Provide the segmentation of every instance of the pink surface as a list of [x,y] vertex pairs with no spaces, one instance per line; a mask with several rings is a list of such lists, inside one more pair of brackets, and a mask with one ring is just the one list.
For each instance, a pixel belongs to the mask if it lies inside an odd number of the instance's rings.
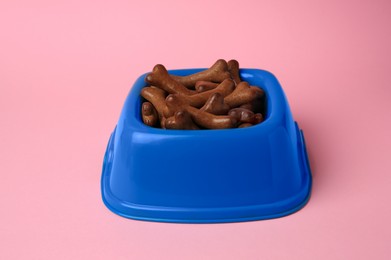
[[[390,259],[391,249],[391,159],[390,81],[391,59],[391,5],[389,1],[187,1],[20,1],[0,2],[0,148],[1,175],[0,186],[0,259]],[[116,123],[124,100],[130,87],[139,75],[150,70],[157,63],[165,64],[169,69],[210,66],[217,58],[237,58],[243,67],[262,68],[274,73],[284,88],[295,118],[305,132],[314,175],[312,196],[308,205],[296,214],[280,219],[233,224],[197,225],[153,223],[129,220],[115,215],[105,208],[101,200],[100,187],[101,166],[107,140]]]

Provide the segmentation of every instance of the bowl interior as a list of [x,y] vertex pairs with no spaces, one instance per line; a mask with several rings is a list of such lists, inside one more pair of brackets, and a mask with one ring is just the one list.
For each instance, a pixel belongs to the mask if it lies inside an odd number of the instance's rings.
[[[136,82],[136,83],[132,90],[136,93],[138,92],[138,95],[135,100],[132,104],[130,104],[129,110],[134,111],[133,115],[136,121],[141,124],[148,128],[153,128],[157,130],[170,131],[190,131],[194,132],[203,131],[208,131],[235,130],[239,131],[242,130],[246,130],[247,128],[221,129],[213,129],[191,130],[177,130],[156,128],[145,125],[142,120],[141,113],[141,106],[144,101],[146,101],[140,94],[142,88],[149,85],[144,81]],[[269,118],[271,110],[271,103],[268,90],[263,86],[262,81],[258,79],[251,73],[247,72],[249,69],[240,69],[240,74],[242,81],[246,81],[252,86],[259,87],[266,93],[262,100],[263,105],[262,112],[264,119],[262,122],[256,125],[252,126],[253,127],[262,125],[265,121]],[[173,75],[184,76],[195,73],[206,69],[204,68],[202,69],[191,69],[171,70],[167,71]],[[140,78],[145,78],[146,74],[145,74]]]

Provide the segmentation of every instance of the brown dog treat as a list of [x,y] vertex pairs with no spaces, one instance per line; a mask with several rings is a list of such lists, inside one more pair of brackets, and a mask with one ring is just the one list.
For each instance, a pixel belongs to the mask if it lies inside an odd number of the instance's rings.
[[247,109],[251,111],[255,111],[254,110],[253,102],[249,102],[251,103],[246,103],[239,106],[239,108],[242,108]]
[[228,113],[228,115],[235,117],[239,122],[244,123],[249,123],[254,125],[259,123],[263,121],[263,117],[262,114],[259,113],[255,114],[251,111],[247,109],[243,108],[233,108],[235,109],[231,109]]
[[235,88],[235,86],[234,82],[230,79],[226,79],[215,88],[214,89],[199,93],[190,96],[181,94],[177,94],[190,105],[198,108],[202,107],[211,95],[215,93],[220,93],[223,97],[227,96],[233,92]]
[[238,128],[244,128],[249,127],[254,125],[250,123],[243,123],[239,125]]
[[265,93],[263,92],[265,91],[260,88],[256,86],[251,86],[251,88],[255,90],[257,94],[257,96],[262,97],[263,97]]
[[214,89],[216,87],[212,87],[201,85],[195,89],[197,93],[198,92],[199,93]]
[[251,102],[252,106],[252,111],[255,113],[264,113],[264,105],[265,92],[261,89],[260,88],[255,86],[251,86],[251,88],[255,90],[257,94],[255,99]]
[[190,75],[186,76],[176,76],[172,75],[172,77],[183,85],[189,88],[194,87],[197,81],[210,81],[219,83],[228,78],[230,78],[230,74],[228,71],[228,66],[226,61],[222,59],[218,59],[209,69]]
[[180,83],[172,78],[168,73],[166,69],[163,65],[159,64],[155,66],[154,67],[152,71],[152,72],[147,75],[145,79],[146,82],[168,92],[168,93],[173,94],[180,93],[186,95],[192,95],[196,93],[195,91],[190,90]]
[[162,129],[166,129],[165,125],[166,119],[167,118],[163,116],[160,120],[160,126]]
[[224,103],[224,97],[219,93],[213,93],[206,102],[205,105],[199,110],[204,111],[212,114],[219,115],[226,115],[228,112],[230,108],[227,104]]
[[226,115],[214,115],[204,111],[202,111],[189,105],[176,94],[170,94],[166,99],[167,108],[165,110],[167,114],[174,114],[176,111],[187,110],[196,124],[202,127],[210,129],[218,129],[231,128],[235,127],[237,123],[236,119],[230,116]]
[[185,110],[180,110],[182,111],[177,111],[174,115],[174,116],[167,118],[165,124],[166,129],[179,129],[196,130],[200,128],[193,122],[193,121],[190,114]]
[[231,77],[234,81],[236,85],[240,83],[241,81],[241,80],[239,72],[239,65],[238,61],[233,59],[233,60],[228,61],[227,66],[228,66],[228,70],[231,76]]
[[151,103],[157,111],[160,120],[162,119],[163,115],[163,111],[166,106],[165,101],[166,96],[166,92],[163,90],[159,88],[153,87],[146,87],[141,90],[141,96]]
[[235,117],[236,119],[242,123],[253,123],[254,119],[254,113],[251,111],[247,109],[243,108],[233,108],[235,109],[231,109],[228,113],[228,115]]
[[244,104],[238,107],[243,108],[245,108],[250,110],[254,112],[255,113],[262,113],[263,107],[263,101],[259,99],[256,99],[252,101],[252,102]]
[[195,90],[198,92],[202,92],[216,88],[219,84],[219,83],[212,82],[208,81],[197,81],[195,85]]
[[155,127],[159,121],[159,118],[158,113],[154,107],[150,102],[143,102],[142,107],[141,113],[142,115],[142,119],[144,123],[145,124],[152,127]]
[[258,113],[254,115],[254,123],[252,124],[258,124],[264,121],[264,118],[262,114],[260,113]]
[[241,107],[239,108],[244,108],[253,111],[254,113],[258,113],[263,112],[264,103],[263,98],[264,100],[264,91],[261,89],[257,87],[253,86],[251,86],[256,92],[256,98],[252,101],[239,106]]
[[237,123],[236,119],[230,116],[224,115],[214,115],[204,111],[202,111],[196,108],[189,106],[187,109],[192,116],[194,122],[201,126],[205,128],[212,129],[221,129],[232,128],[236,127]]
[[234,108],[246,103],[252,102],[257,96],[257,93],[255,89],[251,88],[247,82],[243,81],[238,84],[233,92],[229,95],[224,98],[225,103],[228,105],[232,108]]

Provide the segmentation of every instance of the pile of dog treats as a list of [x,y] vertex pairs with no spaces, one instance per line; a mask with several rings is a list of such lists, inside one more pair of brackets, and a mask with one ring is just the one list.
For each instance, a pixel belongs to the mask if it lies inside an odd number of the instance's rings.
[[219,59],[208,69],[191,75],[183,76],[178,76],[169,74],[165,67],[160,64],[156,65],[151,72],[146,76],[145,80],[149,85],[141,90],[141,95],[143,98],[141,113],[143,122],[148,126],[166,129],[187,129],[191,130],[204,129],[210,129],[239,128],[248,127],[262,122],[265,114],[265,97],[264,92],[260,87],[254,86],[250,86],[248,82],[241,80],[239,72],[239,63],[235,60],[231,60],[227,62],[223,59]]

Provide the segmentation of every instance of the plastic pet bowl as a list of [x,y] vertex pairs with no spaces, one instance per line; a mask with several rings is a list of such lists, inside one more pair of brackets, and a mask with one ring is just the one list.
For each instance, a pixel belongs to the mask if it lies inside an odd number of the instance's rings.
[[[293,119],[283,91],[276,78],[269,72],[256,69],[240,69],[241,80],[247,81],[252,85],[261,87],[266,93],[267,113],[265,121],[257,125],[246,128],[215,130],[168,130],[149,127],[142,122],[140,90],[146,86],[145,79],[146,74],[139,77],[132,88],[126,100],[116,127],[109,140],[104,159],[101,183],[103,201],[110,210],[119,215],[133,219],[166,222],[203,223],[236,222],[274,218],[284,216],[294,212],[303,207],[309,199],[311,187],[311,174],[305,146],[303,133]],[[205,69],[169,70],[173,75],[188,75]]]

